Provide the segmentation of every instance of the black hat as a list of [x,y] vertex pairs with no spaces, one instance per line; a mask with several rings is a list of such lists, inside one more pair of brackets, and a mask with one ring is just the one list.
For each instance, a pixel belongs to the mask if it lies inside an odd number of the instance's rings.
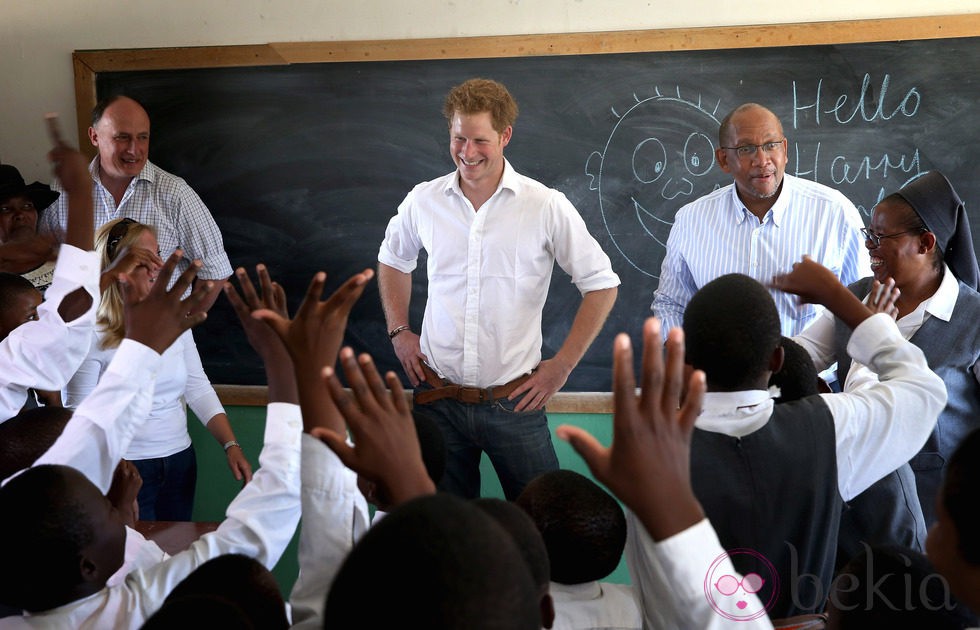
[[976,290],[980,274],[968,218],[964,204],[946,177],[938,171],[929,171],[911,182],[897,192],[915,211],[929,230],[934,233],[945,263],[959,280]]
[[37,182],[27,185],[18,170],[11,165],[4,164],[0,166],[0,201],[5,201],[18,196],[24,196],[30,199],[39,213],[56,201],[61,194],[52,190],[48,185]]

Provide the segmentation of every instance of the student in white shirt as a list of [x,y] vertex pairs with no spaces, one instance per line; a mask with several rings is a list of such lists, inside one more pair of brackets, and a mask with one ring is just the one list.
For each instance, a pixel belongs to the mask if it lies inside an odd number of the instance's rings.
[[554,601],[555,617],[553,628],[557,630],[584,630],[610,628],[621,630],[641,627],[641,616],[632,587],[628,585],[600,582],[616,568],[622,558],[627,532],[626,518],[622,508],[612,496],[585,476],[570,470],[559,470],[542,474],[530,482],[516,500],[516,504],[529,514],[543,537],[549,557],[551,577],[550,593]]
[[[216,554],[234,552],[247,553],[272,567],[289,541],[299,517],[299,413],[295,403],[295,386],[290,390],[275,373],[293,378],[288,365],[268,370],[270,405],[261,473],[233,501],[221,526],[166,562],[129,574],[121,585],[106,588],[106,581],[123,561],[124,530],[118,516],[102,494],[121,453],[146,414],[162,351],[189,327],[203,321],[204,314],[187,315],[201,304],[211,287],[205,282],[184,301],[179,296],[189,287],[200,264],[196,261],[169,292],[164,287],[180,256],[173,256],[166,264],[160,280],[145,299],[132,305],[130,299],[126,340],[96,391],[82,404],[58,441],[32,468],[10,480],[0,492],[4,513],[20,515],[0,523],[0,543],[6,566],[0,584],[0,600],[28,611],[27,616],[0,620],[0,627],[46,627],[51,626],[136,628],[162,602],[169,590],[195,567]],[[52,458],[75,466],[46,465]]]
[[[746,587],[746,577],[736,573],[729,554],[723,550],[693,491],[691,480],[691,436],[705,400],[706,378],[700,370],[693,371],[682,403],[683,331],[675,329],[668,334],[666,360],[661,357],[659,321],[653,319],[645,324],[642,391],[636,396],[632,352],[627,335],[617,337],[614,353],[615,412],[613,444],[607,449],[581,428],[559,427],[558,436],[569,441],[586,460],[596,478],[607,486],[631,509],[631,536],[627,545],[631,571],[640,596],[645,627],[672,628],[727,628],[736,619],[742,628],[772,628],[755,586]],[[856,327],[855,336],[874,318],[887,328],[889,317],[872,314],[836,282],[824,282],[813,263],[805,263],[777,282],[780,289],[794,292],[808,300],[826,304],[837,301],[836,312]],[[898,339],[896,330],[878,352],[883,355],[893,354],[915,364],[918,377],[930,382],[921,354]],[[708,575],[729,576],[739,587],[729,598],[709,597]],[[929,407],[941,406],[941,395]],[[745,610],[759,612],[752,615],[739,615]]]
[[28,322],[10,332],[0,345],[0,422],[16,415],[24,405],[30,388],[51,391],[60,390],[75,371],[87,352],[99,297],[98,284],[98,261],[92,249],[93,242],[91,182],[86,172],[83,155],[60,143],[49,154],[56,175],[64,181],[69,208],[66,238],[60,249],[52,283],[46,292],[46,299],[37,310],[37,320]]

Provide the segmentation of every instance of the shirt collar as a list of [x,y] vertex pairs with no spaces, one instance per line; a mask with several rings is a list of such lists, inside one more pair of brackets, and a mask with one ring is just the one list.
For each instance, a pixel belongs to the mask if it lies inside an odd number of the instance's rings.
[[947,322],[951,319],[952,315],[959,292],[958,281],[954,275],[944,263],[943,266],[943,277],[940,285],[936,292],[929,298],[925,302],[925,309],[930,315]]
[[552,581],[549,590],[553,598],[556,602],[567,601],[583,601],[599,599],[602,595],[602,591],[599,581],[594,581],[578,584],[563,584]]
[[765,390],[744,390],[731,392],[706,392],[701,412],[695,424],[700,429],[724,434],[734,437],[742,437],[757,430],[766,424],[771,416],[774,403],[770,393]]
[[[507,189],[517,194],[520,184],[520,178],[508,160],[504,157],[504,170],[500,181],[497,188],[491,197],[492,198],[498,194],[503,189]],[[458,170],[452,174],[443,190],[446,195],[453,194],[464,196],[459,185]]]
[[[776,201],[764,217],[763,224],[768,219],[772,220],[773,224],[777,227],[781,225],[789,204],[790,194],[789,189],[794,186],[793,177],[784,173],[782,183]],[[746,207],[738,195],[737,185],[733,183],[731,192],[736,224],[740,224],[750,216],[755,217]]]
[[[156,167],[147,159],[141,172],[135,177],[133,181],[140,180],[145,180],[150,182],[154,182],[156,178]],[[100,171],[100,161],[99,156],[97,153],[89,165],[89,171],[94,181],[101,183],[99,175]],[[130,181],[130,186],[133,184]]]

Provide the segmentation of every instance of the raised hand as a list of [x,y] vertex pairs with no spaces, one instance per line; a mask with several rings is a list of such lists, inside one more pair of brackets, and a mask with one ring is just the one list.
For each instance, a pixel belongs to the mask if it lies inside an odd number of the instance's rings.
[[282,286],[272,281],[266,265],[259,264],[255,267],[261,291],[257,293],[253,284],[244,268],[238,268],[235,273],[241,292],[241,296],[230,282],[224,283],[224,290],[240,321],[250,344],[262,358],[265,366],[269,389],[269,401],[296,403],[299,401],[298,392],[291,359],[284,343],[277,333],[267,322],[252,316],[257,311],[268,311],[283,320],[288,320],[285,291]]
[[158,253],[144,248],[130,246],[121,251],[103,272],[100,278],[100,290],[104,291],[107,287],[116,281],[120,274],[129,274],[142,265],[152,272],[155,272],[163,266],[163,262]]
[[344,348],[340,354],[340,362],[351,391],[350,395],[344,390],[334,370],[328,367],[323,370],[327,391],[345,421],[354,445],[347,444],[343,431],[321,428],[314,429],[312,434],[327,444],[347,466],[368,480],[378,485],[380,492],[391,499],[394,506],[417,496],[434,493],[435,487],[424,466],[415,426],[405,394],[398,378],[393,372],[388,372],[383,382],[370,356],[365,353],[356,358],[351,348]]
[[368,269],[351,277],[326,300],[320,300],[327,275],[321,271],[314,275],[303,301],[292,320],[273,309],[263,309],[253,312],[252,316],[261,319],[273,328],[284,342],[293,362],[305,430],[309,432],[316,427],[328,428],[339,432],[343,432],[343,420],[320,381],[320,375],[323,367],[335,365],[349,315],[353,306],[374,274],[373,270]]
[[92,177],[88,170],[88,163],[84,156],[65,142],[62,137],[56,116],[50,114],[46,119],[53,146],[47,157],[53,163],[53,173],[61,183],[68,197],[68,214],[65,238],[66,243],[86,251],[92,250],[94,241],[94,222],[92,193],[93,183]]
[[181,295],[189,288],[201,266],[201,261],[195,260],[179,278],[170,291],[166,288],[183,252],[178,249],[168,258],[146,297],[139,300],[126,273],[119,275],[124,301],[124,316],[126,337],[144,344],[161,354],[185,331],[206,320],[206,313],[189,314],[202,301],[211,287],[211,282],[199,283],[186,299],[181,299]]
[[137,496],[142,484],[142,479],[138,470],[130,461],[123,459],[118,463],[113,475],[111,484],[106,494],[106,498],[114,505],[123,518],[124,524],[130,527],[135,527],[135,523],[139,518],[139,512]]
[[703,372],[697,370],[691,374],[685,398],[681,403],[684,373],[684,349],[683,332],[679,328],[669,331],[666,344],[666,364],[662,356],[660,324],[656,318],[649,318],[644,325],[641,393],[637,395],[633,367],[633,354],[629,337],[621,333],[614,341],[614,427],[612,444],[607,449],[582,428],[564,425],[555,431],[559,437],[568,441],[587,463],[594,476],[603,483],[635,513],[655,540],[662,540],[695,524],[704,518],[702,510],[694,495],[690,479],[690,447],[694,423],[700,411],[706,386]]
[[830,270],[807,256],[803,256],[802,262],[794,263],[791,273],[775,275],[769,286],[800,297],[801,302],[825,305],[831,312],[852,329],[874,313],[848,290]]
[[900,290],[895,286],[895,282],[893,278],[887,278],[884,285],[877,280],[873,280],[871,291],[864,302],[873,313],[883,312],[889,315],[893,319],[897,320],[899,312],[897,301],[901,294]]
[[348,317],[353,306],[374,274],[373,270],[367,269],[351,277],[326,300],[320,300],[326,281],[326,273],[318,272],[311,281],[304,299],[292,320],[282,312],[271,309],[261,309],[252,314],[270,325],[282,339],[297,366],[315,367],[318,375],[322,367],[335,364],[342,340]]

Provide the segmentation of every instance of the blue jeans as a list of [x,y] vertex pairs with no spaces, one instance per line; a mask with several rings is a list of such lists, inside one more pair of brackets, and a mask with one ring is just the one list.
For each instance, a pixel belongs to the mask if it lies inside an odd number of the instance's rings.
[[[480,463],[482,452],[486,452],[497,474],[507,499],[514,500],[529,481],[541,474],[558,468],[558,462],[544,410],[515,413],[514,408],[520,401],[520,397],[513,401],[499,400],[491,404],[465,404],[449,398],[417,406],[431,417],[443,432],[447,449],[447,466],[438,489],[467,499],[479,496],[481,484],[480,477]],[[417,392],[432,388],[427,383],[420,383]]]
[[166,457],[131,461],[142,477],[142,486],[137,497],[140,520],[183,521],[191,521],[197,474],[196,457],[192,445],[184,450]]

